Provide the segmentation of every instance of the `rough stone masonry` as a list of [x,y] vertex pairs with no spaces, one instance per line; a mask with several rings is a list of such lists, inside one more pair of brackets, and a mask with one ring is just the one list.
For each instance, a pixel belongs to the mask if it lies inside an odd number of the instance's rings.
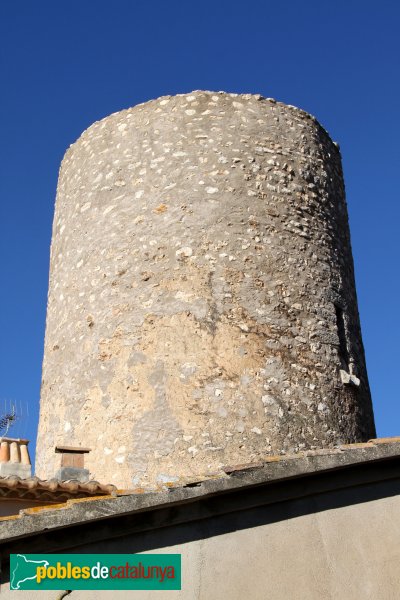
[[190,94],[168,96],[116,113],[92,125],[67,152],[61,166],[54,221],[36,470],[41,477],[55,476],[55,445],[91,446],[87,465],[93,478],[123,487],[150,486],[187,477],[203,477],[218,471],[222,465],[252,462],[269,454],[281,454],[365,440],[376,435],[358,316],[347,212],[339,150],[316,120],[304,111],[260,96],[197,91]]

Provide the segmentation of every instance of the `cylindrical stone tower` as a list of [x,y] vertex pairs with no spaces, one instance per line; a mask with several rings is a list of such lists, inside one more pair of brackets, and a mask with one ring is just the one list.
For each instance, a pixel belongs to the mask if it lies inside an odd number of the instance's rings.
[[218,471],[222,465],[254,462],[268,455],[365,440],[374,436],[374,424],[358,315],[348,223],[339,150],[315,119],[299,109],[260,96],[205,92],[195,92],[174,97],[164,97],[109,116],[91,126],[67,152],[60,173],[52,239],[50,279],[37,456],[37,475],[50,478],[55,472],[55,445],[90,446],[87,465],[93,478],[126,487],[151,485],[184,477],[202,477]]

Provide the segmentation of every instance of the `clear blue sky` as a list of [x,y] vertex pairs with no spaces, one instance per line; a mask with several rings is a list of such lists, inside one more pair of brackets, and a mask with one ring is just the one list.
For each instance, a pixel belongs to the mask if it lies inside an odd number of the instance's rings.
[[400,435],[399,376],[399,211],[399,96],[399,32],[400,2],[341,1],[205,0],[198,2],[171,0],[117,0],[21,1],[3,0],[0,4],[1,92],[1,166],[0,189],[1,198],[0,409],[6,399],[29,405],[30,419],[13,430],[15,435],[26,435],[35,442],[39,398],[48,278],[49,248],[58,168],[65,150],[91,123],[111,113],[158,96],[202,89],[257,93],[299,106],[315,115],[340,145],[342,150],[362,327],[379,436]]

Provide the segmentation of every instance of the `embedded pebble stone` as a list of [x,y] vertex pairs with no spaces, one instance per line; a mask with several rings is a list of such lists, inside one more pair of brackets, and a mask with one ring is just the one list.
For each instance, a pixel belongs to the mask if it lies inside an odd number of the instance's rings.
[[41,478],[52,478],[56,473],[55,445],[84,446],[92,449],[84,458],[91,478],[123,487],[146,486],[187,477],[203,477],[219,471],[222,466],[255,462],[270,454],[295,453],[303,449],[329,447],[342,442],[358,442],[374,437],[375,432],[357,306],[340,151],[317,121],[302,110],[256,95],[198,91],[157,99],[114,114],[92,125],[67,151],[61,166],[54,219],[36,471]]

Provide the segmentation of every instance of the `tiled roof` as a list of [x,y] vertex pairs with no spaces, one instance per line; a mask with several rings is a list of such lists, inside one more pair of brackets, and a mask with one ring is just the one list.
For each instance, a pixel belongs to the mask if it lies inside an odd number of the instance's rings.
[[38,501],[42,501],[46,503],[56,503],[65,502],[70,499],[85,498],[99,496],[112,495],[116,490],[115,486],[111,485],[100,484],[96,481],[90,481],[86,483],[82,483],[74,480],[66,481],[61,481],[54,479],[44,480],[34,477],[23,479],[14,475],[6,477],[0,477],[0,501],[2,498],[11,499],[20,499]]
[[[18,534],[25,534],[45,528],[58,527],[60,522],[71,525],[84,522],[88,518],[85,511],[90,511],[90,519],[118,516],[137,511],[149,510],[181,502],[190,502],[200,497],[206,497],[229,492],[246,487],[257,486],[330,471],[336,471],[348,467],[400,459],[400,437],[374,439],[364,443],[346,444],[331,448],[303,451],[293,455],[265,456],[261,462],[224,467],[219,473],[199,479],[187,479],[164,484],[155,490],[138,488],[129,490],[117,490],[113,485],[103,485],[93,481],[84,484],[74,481],[40,480],[34,477],[24,480],[17,477],[0,478],[0,501],[5,489],[11,494],[14,488],[18,499],[29,493],[39,501],[36,508],[21,509],[18,515],[0,517],[0,522],[12,521],[12,534],[2,527],[0,529],[0,541]],[[87,509],[79,507],[83,503]]]
[[[362,502],[399,492],[400,474],[400,438],[375,439],[365,443],[344,445],[335,448],[301,452],[295,455],[265,456],[261,462],[228,467],[211,477],[168,483],[154,492],[142,489],[114,490],[109,495],[81,497],[77,495],[57,504],[36,502],[34,506],[20,510],[18,515],[0,517],[0,550],[4,561],[11,553],[27,552],[34,553],[69,552],[73,549],[87,548],[94,544],[131,535],[155,533],[157,540],[160,528],[183,526],[186,532],[192,528],[188,525],[207,519],[232,514],[231,525],[237,528],[240,522],[239,513],[261,508],[265,518],[290,518],[306,509],[313,512],[342,506],[349,502]],[[76,490],[90,487],[92,492],[109,488],[93,482],[86,484],[75,482],[41,482],[37,479],[34,488],[55,486],[53,491],[76,486]],[[244,527],[253,522],[244,518]],[[28,483],[18,480],[17,487]],[[204,530],[212,531],[207,524]]]

